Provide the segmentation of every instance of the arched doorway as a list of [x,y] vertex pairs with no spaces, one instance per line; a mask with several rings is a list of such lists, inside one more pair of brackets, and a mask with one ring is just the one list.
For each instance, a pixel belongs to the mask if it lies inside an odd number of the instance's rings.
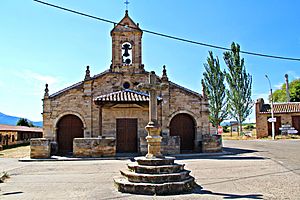
[[193,151],[194,147],[195,133],[195,124],[193,118],[189,115],[184,113],[182,114],[178,114],[172,118],[172,119],[170,123],[170,136],[180,136],[180,142],[181,142],[180,146],[180,150],[183,151]]
[[57,125],[57,136],[58,150],[58,154],[63,155],[69,154],[73,152],[73,139],[76,138],[82,138],[84,137],[83,130],[83,124],[81,120],[81,119],[74,115],[69,114],[62,117],[59,121]]

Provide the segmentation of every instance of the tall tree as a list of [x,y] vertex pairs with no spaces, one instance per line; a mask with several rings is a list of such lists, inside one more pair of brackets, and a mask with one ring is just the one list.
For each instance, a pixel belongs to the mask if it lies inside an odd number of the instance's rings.
[[238,123],[240,128],[239,127],[238,134],[242,131],[242,124],[251,113],[252,112],[253,102],[251,98],[252,77],[248,72],[247,74],[243,59],[240,58],[240,46],[233,42],[231,46],[231,51],[224,52],[224,60],[228,68],[228,73],[226,73],[226,80],[228,84],[229,88],[226,92],[228,99],[228,111],[231,117],[235,119]]
[[17,122],[17,124],[15,125],[20,126],[25,126],[32,127],[35,125],[31,124],[33,123],[29,121],[25,118],[20,118]]
[[209,51],[209,55],[207,59],[207,63],[204,63],[204,67],[206,71],[203,73],[204,79],[202,79],[202,83],[204,91],[209,101],[209,107],[210,113],[209,118],[214,127],[218,127],[222,121],[226,118],[228,114],[226,106],[226,91],[224,81],[226,72],[221,70],[219,61],[218,57],[214,58],[213,53],[214,52]]
[[[293,102],[300,102],[300,79],[296,79],[289,83],[290,97],[290,101]],[[286,84],[284,83],[281,88],[274,91],[273,96],[274,102],[285,102],[287,101],[286,92]]]

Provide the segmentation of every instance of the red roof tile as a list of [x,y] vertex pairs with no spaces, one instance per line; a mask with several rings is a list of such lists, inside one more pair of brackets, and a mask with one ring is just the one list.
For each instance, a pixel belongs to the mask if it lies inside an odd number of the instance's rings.
[[32,127],[22,126],[18,126],[6,125],[0,124],[0,131],[15,131],[30,132],[43,132],[43,129],[42,128]]
[[[300,102],[289,102],[287,103],[274,103],[273,105],[274,113],[289,113],[300,112]],[[264,104],[262,107],[260,112],[263,113],[270,113],[271,111],[271,105],[269,104]]]
[[[132,90],[126,89],[125,90],[114,92],[96,97],[94,100],[96,102],[148,102],[149,100],[149,95],[146,93]],[[160,96],[159,98],[158,96],[158,100],[161,100]]]

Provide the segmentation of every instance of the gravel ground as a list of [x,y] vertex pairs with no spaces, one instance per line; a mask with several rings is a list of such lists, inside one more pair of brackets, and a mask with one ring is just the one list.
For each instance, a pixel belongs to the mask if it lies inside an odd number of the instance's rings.
[[0,151],[0,158],[22,158],[29,157],[30,153],[30,146],[28,145],[29,146],[15,147],[17,148],[5,149],[7,150]]

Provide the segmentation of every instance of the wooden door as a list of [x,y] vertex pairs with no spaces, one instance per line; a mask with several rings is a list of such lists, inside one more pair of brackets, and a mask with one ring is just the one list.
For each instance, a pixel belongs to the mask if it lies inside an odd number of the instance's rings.
[[137,128],[138,120],[136,119],[127,118],[123,118],[121,119],[117,119],[116,121],[116,125],[117,145],[117,153],[136,153],[137,151]]
[[[281,126],[281,117],[279,116],[275,116],[276,120],[275,125],[275,135],[280,135],[281,133],[279,129]],[[272,123],[268,122],[267,121],[268,125],[268,135],[271,136],[272,136]],[[268,119],[270,118],[269,116]]]
[[59,120],[57,127],[57,133],[58,151],[60,155],[62,155],[69,154],[73,152],[73,139],[76,138],[82,138],[84,137],[83,130],[83,124],[81,120],[81,119],[74,115],[66,115]]
[[300,116],[292,116],[292,125],[297,131],[298,129],[298,133],[297,133],[299,136],[300,132]]
[[171,120],[170,127],[170,135],[173,136],[180,136],[180,147],[181,151],[190,151],[194,149],[195,131],[195,126],[193,118],[190,115],[186,114],[178,114]]

